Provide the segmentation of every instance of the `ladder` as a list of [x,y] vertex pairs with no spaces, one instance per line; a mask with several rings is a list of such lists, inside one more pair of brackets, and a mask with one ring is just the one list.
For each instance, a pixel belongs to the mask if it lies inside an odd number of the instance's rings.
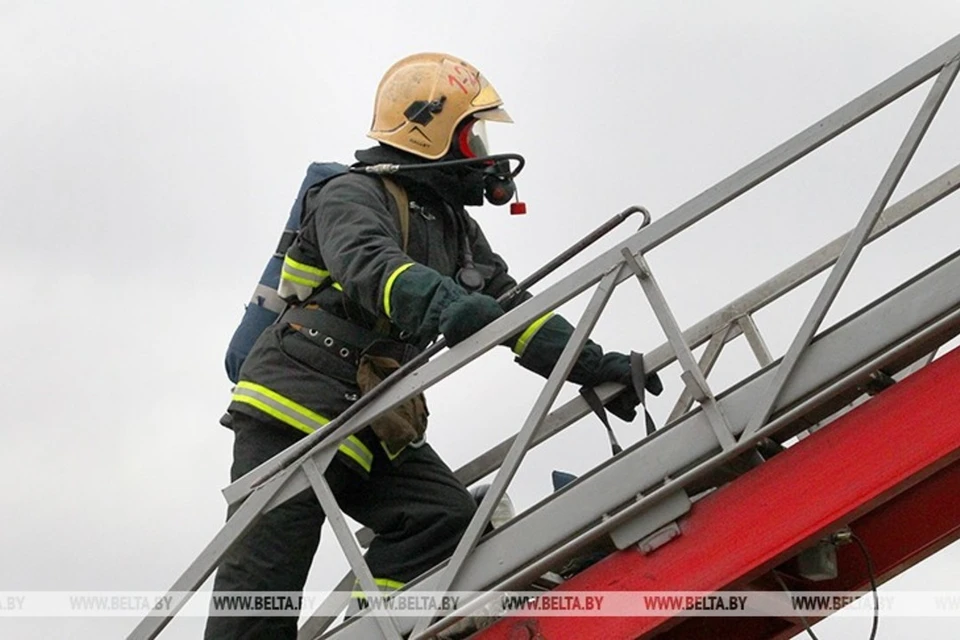
[[[933,495],[958,478],[960,419],[935,399],[951,381],[960,382],[960,355],[952,353],[925,367],[939,347],[960,333],[960,252],[954,253],[834,326],[821,331],[823,320],[864,246],[960,188],[960,164],[895,203],[890,199],[960,69],[960,40],[957,36],[528,300],[453,349],[445,351],[386,389],[346,420],[337,419],[223,490],[226,500],[241,506],[171,588],[173,612],[145,617],[128,638],[154,638],[216,568],[226,551],[264,512],[303,491],[314,490],[352,570],[337,591],[348,591],[355,578],[367,595],[379,590],[323,474],[340,442],[388,410],[458,370],[549,311],[588,291],[591,295],[570,340],[518,433],[456,471],[466,485],[499,470],[451,559],[404,587],[406,592],[497,592],[527,588],[599,541],[611,541],[619,551],[556,588],[588,590],[609,582],[610,572],[623,577],[621,589],[643,589],[641,577],[661,558],[675,557],[690,563],[683,575],[664,573],[664,584],[675,590],[717,590],[760,577],[834,528],[876,513],[917,514],[911,495]],[[850,231],[684,331],[680,327],[644,255],[929,80],[928,93],[858,221]],[[581,396],[553,408],[564,379],[617,286],[639,286],[668,339],[643,357],[648,372],[678,363],[684,390],[665,426],[537,504],[488,536],[482,534],[526,452],[592,412]],[[753,514],[746,509],[724,519],[724,507],[745,503],[742,498],[804,480],[803,472],[823,463],[843,476],[845,458],[865,436],[877,444],[906,442],[918,455],[893,463],[879,455],[871,461],[888,471],[853,497],[813,484],[835,509],[828,515],[814,505],[786,513]],[[716,627],[697,633],[699,622],[677,618],[591,618],[579,628],[575,618],[509,618],[478,634],[477,638],[554,637],[637,638],[688,625],[691,637],[725,637]],[[333,627],[342,602],[327,603],[301,627],[300,638],[431,638],[481,604],[479,598],[453,611],[439,611],[417,618],[359,614]],[[785,354],[774,360],[753,317],[757,311],[828,269],[826,280]],[[715,547],[715,566],[706,567],[690,549],[711,544],[716,533],[739,522],[769,527],[761,555],[727,558]],[[908,554],[895,548],[881,559],[882,577],[960,536],[960,512],[942,509]],[[757,370],[719,395],[706,379],[724,346],[742,334],[757,358]],[[728,637],[785,638],[796,620],[717,619],[712,624],[747,625]],[[917,413],[942,425],[940,429],[906,428],[881,419],[890,403],[916,405]],[[794,438],[801,441],[767,460],[756,452],[759,443],[783,444]],[[622,391],[621,385],[607,384],[595,389],[603,402]],[[862,576],[850,569],[836,585],[862,586]],[[868,402],[859,401],[865,387],[878,395]],[[723,484],[695,503],[691,495]],[[855,401],[862,405],[834,420],[839,412]],[[698,361],[692,350],[706,345]]]

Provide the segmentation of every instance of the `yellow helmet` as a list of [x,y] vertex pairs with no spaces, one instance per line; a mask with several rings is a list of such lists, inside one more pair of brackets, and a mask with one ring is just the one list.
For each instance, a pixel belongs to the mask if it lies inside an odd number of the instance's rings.
[[372,126],[368,136],[380,142],[430,160],[439,159],[447,153],[458,125],[470,116],[477,119],[513,122],[506,111],[501,108],[502,100],[495,90],[475,67],[455,57],[440,53],[420,53],[405,58],[396,63],[386,72],[377,90]]

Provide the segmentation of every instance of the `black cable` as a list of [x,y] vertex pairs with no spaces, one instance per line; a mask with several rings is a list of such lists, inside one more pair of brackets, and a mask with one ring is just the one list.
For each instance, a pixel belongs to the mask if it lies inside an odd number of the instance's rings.
[[868,640],[875,640],[876,634],[878,629],[879,615],[879,604],[878,589],[875,574],[873,560],[864,542],[855,534],[851,533],[850,538],[856,543],[862,554],[865,560],[874,600],[874,613],[871,634]]
[[388,175],[399,172],[422,169],[429,169],[460,166],[479,165],[486,167],[501,160],[514,160],[518,167],[503,175],[512,179],[516,178],[525,166],[525,160],[522,155],[513,153],[502,153],[482,157],[435,161],[406,164],[384,163],[354,167],[349,168],[351,172],[370,173],[381,175]]
[[[848,529],[831,535],[830,542],[837,546],[853,541],[859,548],[865,561],[874,601],[874,610],[872,626],[869,640],[875,640],[878,629],[879,617],[879,600],[878,591],[873,560],[864,542],[858,536]],[[800,615],[800,619],[806,631],[813,640],[819,640],[805,617]],[[777,572],[773,570],[772,574],[781,587],[788,595],[792,595],[788,587]]]
[[[807,633],[808,633],[812,640],[819,640],[818,636],[813,631],[811,626],[805,616],[799,613],[799,617]],[[785,593],[792,598],[792,594],[790,590],[777,572],[772,570],[772,574]]]

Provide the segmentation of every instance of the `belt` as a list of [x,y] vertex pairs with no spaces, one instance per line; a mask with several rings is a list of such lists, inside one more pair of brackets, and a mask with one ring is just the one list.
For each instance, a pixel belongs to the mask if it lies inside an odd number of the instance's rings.
[[362,351],[375,341],[390,338],[359,326],[320,308],[289,307],[278,320],[288,324],[334,355],[357,365]]

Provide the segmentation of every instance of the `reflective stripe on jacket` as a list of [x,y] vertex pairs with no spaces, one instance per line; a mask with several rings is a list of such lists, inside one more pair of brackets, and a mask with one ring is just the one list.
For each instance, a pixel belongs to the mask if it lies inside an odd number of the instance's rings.
[[[492,251],[478,224],[463,211],[457,220],[448,206],[424,193],[408,189],[411,205],[407,251],[401,250],[401,234],[395,202],[376,177],[350,173],[334,178],[322,187],[308,193],[300,236],[289,250],[284,261],[281,292],[301,303],[313,305],[371,331],[386,326],[395,339],[402,333],[421,348],[436,338],[442,295],[457,294],[458,286],[452,280],[460,266],[460,233],[467,234],[476,268],[485,279],[484,293],[496,297],[517,285],[503,260]],[[356,383],[356,351],[366,345],[356,345],[342,358],[306,334],[281,323],[268,328],[260,337],[244,363],[230,410],[276,421],[302,431],[315,430],[345,410],[360,395]],[[356,468],[369,472],[370,448],[378,444],[367,428],[340,447],[340,453]],[[324,286],[329,279],[341,286]]]

